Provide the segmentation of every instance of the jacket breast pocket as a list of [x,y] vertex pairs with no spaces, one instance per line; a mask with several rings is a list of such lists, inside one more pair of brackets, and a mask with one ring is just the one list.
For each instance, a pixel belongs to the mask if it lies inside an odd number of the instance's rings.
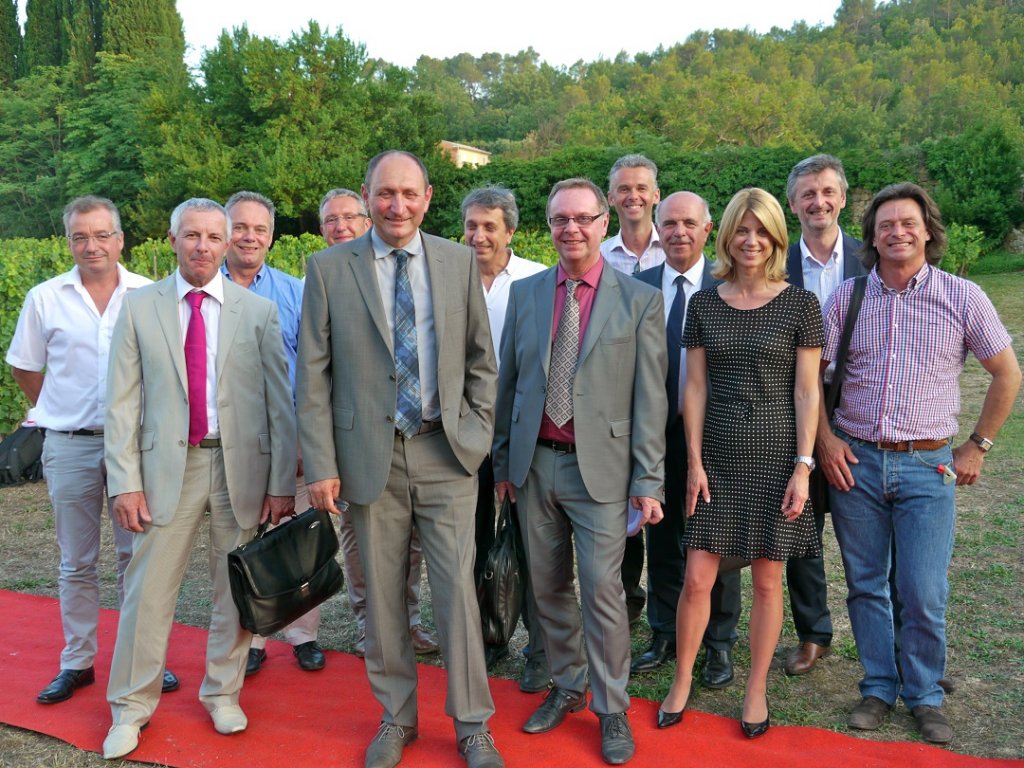
[[634,338],[631,334],[626,336],[603,338],[599,341],[603,344],[609,345],[629,343]]

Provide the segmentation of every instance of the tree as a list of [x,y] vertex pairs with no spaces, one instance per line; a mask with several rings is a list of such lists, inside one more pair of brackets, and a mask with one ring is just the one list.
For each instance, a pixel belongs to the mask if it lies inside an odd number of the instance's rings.
[[103,0],[102,17],[101,44],[97,49],[112,53],[140,57],[152,54],[170,61],[181,61],[185,50],[185,45],[182,21],[176,9],[175,0]]
[[22,40],[20,26],[18,20],[16,0],[0,0],[0,87],[10,87],[19,75],[22,52]]
[[24,42],[25,65],[23,73],[27,74],[37,67],[50,66],[58,66],[66,63],[65,32],[63,21],[63,0],[26,0],[26,20]]

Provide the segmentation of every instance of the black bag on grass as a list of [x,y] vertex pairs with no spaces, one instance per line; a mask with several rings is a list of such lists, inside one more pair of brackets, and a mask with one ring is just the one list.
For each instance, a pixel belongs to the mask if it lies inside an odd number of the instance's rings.
[[483,638],[485,645],[507,645],[513,634],[522,609],[525,588],[526,560],[517,522],[510,499],[506,497],[499,514],[495,539],[490,549],[477,586],[478,601],[480,607]]
[[38,427],[21,426],[0,442],[0,486],[8,486],[28,482],[36,482],[43,478],[41,457],[45,431]]

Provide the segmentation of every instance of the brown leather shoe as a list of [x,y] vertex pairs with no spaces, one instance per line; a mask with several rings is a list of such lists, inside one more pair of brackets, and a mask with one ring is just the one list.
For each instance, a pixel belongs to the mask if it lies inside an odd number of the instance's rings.
[[785,661],[784,670],[787,675],[795,676],[809,673],[813,668],[818,660],[828,655],[831,650],[830,646],[824,646],[808,641],[803,641],[790,654]]
[[419,655],[425,655],[437,653],[440,649],[434,637],[420,624],[415,624],[410,627],[410,633],[415,653]]
[[861,730],[876,730],[881,727],[892,708],[890,704],[874,696],[867,696],[853,709],[847,721],[850,728]]
[[947,744],[953,739],[953,729],[939,707],[923,705],[912,709],[912,713],[919,731],[924,741],[936,744]]
[[954,693],[957,689],[957,684],[951,677],[943,677],[938,681],[938,685],[942,688],[947,695]]

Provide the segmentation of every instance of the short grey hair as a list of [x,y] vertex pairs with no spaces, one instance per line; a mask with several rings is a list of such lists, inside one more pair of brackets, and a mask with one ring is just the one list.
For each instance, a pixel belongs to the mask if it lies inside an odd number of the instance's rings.
[[369,191],[370,184],[373,174],[380,162],[390,156],[403,156],[413,161],[419,168],[422,174],[424,181],[424,191],[430,186],[428,172],[426,167],[422,160],[416,155],[410,152],[403,150],[386,150],[373,157],[369,162],[364,180],[364,184]]
[[669,200],[673,195],[683,193],[692,194],[700,200],[704,214],[703,224],[713,223],[709,205],[706,199],[696,193],[686,190],[679,190],[665,197],[655,208],[655,222],[660,225],[661,221],[660,212],[663,204]]
[[635,153],[633,154],[628,154],[615,161],[609,173],[608,181],[609,189],[612,187],[615,174],[620,170],[626,168],[646,168],[651,172],[655,182],[657,185],[658,168],[656,164],[644,155]]
[[216,211],[221,213],[225,219],[225,238],[230,239],[232,226],[230,215],[225,207],[213,200],[206,198],[191,198],[179,204],[172,212],[170,218],[170,233],[177,237],[179,233],[182,217],[186,211],[192,210],[202,212]]
[[519,221],[519,212],[515,197],[511,190],[498,186],[488,186],[472,190],[463,200],[461,206],[462,217],[464,222],[470,207],[476,206],[488,210],[501,209],[505,225],[508,230],[517,230]]
[[70,220],[73,214],[83,214],[100,209],[106,209],[111,216],[115,232],[121,232],[121,222],[118,209],[112,201],[103,197],[92,195],[86,195],[74,199],[65,206],[62,217],[66,237],[70,237]]
[[801,161],[793,167],[788,177],[786,190],[787,200],[792,201],[796,190],[797,183],[802,176],[819,174],[824,171],[831,169],[837,174],[843,195],[847,194],[849,186],[843,165],[840,159],[830,154],[817,154]]
[[272,201],[265,196],[257,192],[242,190],[231,195],[226,202],[224,207],[226,211],[230,211],[236,204],[243,202],[252,202],[264,206],[270,215],[270,230],[272,235],[274,230],[275,218],[275,207]]
[[347,197],[355,200],[358,204],[360,212],[366,217],[368,214],[363,199],[357,192],[346,188],[333,188],[326,193],[321,200],[319,206],[319,216],[322,224],[324,216],[324,210],[328,203],[332,200],[339,197]]
[[593,182],[589,179],[581,177],[574,177],[569,179],[563,180],[555,183],[550,191],[545,210],[545,216],[549,215],[551,202],[558,192],[568,189],[586,189],[592,192],[596,198],[599,209],[599,214],[607,214],[609,211],[609,206],[607,198],[604,192]]

